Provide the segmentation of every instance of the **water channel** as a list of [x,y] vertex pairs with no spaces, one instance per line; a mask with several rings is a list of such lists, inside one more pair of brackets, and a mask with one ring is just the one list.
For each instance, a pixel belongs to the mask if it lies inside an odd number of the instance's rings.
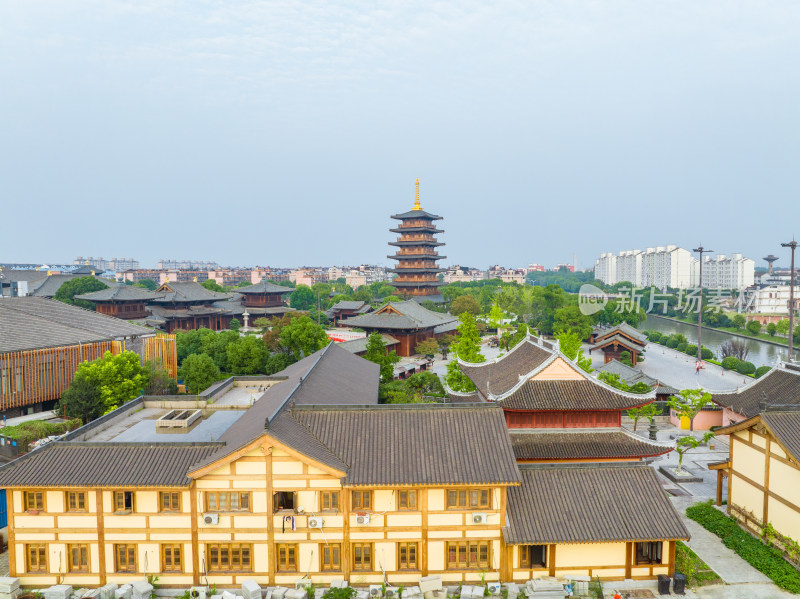
[[[703,345],[709,348],[718,356],[720,345],[726,341],[736,339],[744,342],[749,350],[748,360],[757,366],[765,365],[774,366],[778,358],[786,359],[787,351],[785,347],[781,347],[753,339],[738,337],[717,330],[704,328],[702,332],[703,340]],[[655,330],[665,334],[683,333],[692,345],[697,343],[697,326],[656,317],[648,316],[646,320],[638,327],[642,330]]]

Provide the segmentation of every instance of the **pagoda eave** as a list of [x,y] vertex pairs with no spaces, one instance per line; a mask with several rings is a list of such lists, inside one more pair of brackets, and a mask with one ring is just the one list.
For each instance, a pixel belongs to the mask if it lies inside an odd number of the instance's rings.
[[444,230],[436,228],[436,227],[432,225],[428,227],[424,226],[406,227],[402,227],[391,229],[388,231],[399,234],[408,233],[419,233],[417,232],[435,234],[444,233]]
[[442,242],[438,242],[433,240],[399,240],[401,241],[389,242],[389,246],[402,247],[415,247],[419,246],[432,247],[436,247],[446,245]]
[[405,255],[396,254],[394,255],[389,255],[386,257],[390,259],[401,260],[439,260],[447,258],[446,256],[443,256],[431,254],[427,254]]
[[439,281],[402,281],[394,280],[388,283],[390,286],[399,287],[416,287],[420,288],[431,287],[436,287],[445,285],[446,283]]
[[388,269],[387,272],[397,274],[401,274],[405,273],[410,274],[420,274],[429,273],[433,274],[447,271],[446,269],[440,268],[417,268],[413,267],[407,268],[401,268],[397,267],[399,268]]

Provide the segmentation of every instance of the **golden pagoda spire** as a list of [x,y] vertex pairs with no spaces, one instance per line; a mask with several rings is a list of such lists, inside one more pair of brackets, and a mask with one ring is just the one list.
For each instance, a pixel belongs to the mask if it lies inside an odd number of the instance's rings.
[[417,176],[416,181],[416,186],[415,203],[413,209],[414,210],[422,210],[420,203],[419,196],[419,179]]

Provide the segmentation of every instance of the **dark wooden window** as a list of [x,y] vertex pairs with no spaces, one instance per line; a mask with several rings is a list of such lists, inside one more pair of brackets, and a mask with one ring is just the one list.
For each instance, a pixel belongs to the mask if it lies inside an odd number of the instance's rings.
[[491,508],[491,493],[489,489],[449,489],[447,492],[447,509],[454,509]]
[[250,510],[250,492],[224,492],[226,491],[210,492],[206,492],[206,511],[211,512],[246,511]]
[[417,561],[417,543],[411,543],[403,542],[398,544],[397,548],[398,562],[398,570],[418,570]]
[[24,494],[25,511],[44,511],[45,507],[44,500],[44,492],[40,491],[26,491]]
[[635,548],[636,565],[653,564],[662,564],[662,550],[663,544],[659,541],[653,542],[637,542]]
[[547,545],[522,545],[519,547],[520,567],[526,568],[535,568],[539,567],[543,568],[547,566]]
[[179,544],[165,544],[161,546],[162,570],[164,572],[183,572],[182,550],[182,546]]
[[68,546],[69,572],[89,572],[89,546],[86,544],[72,544]]
[[372,556],[373,552],[371,543],[352,543],[352,552],[353,558],[352,569],[355,571],[372,571]]
[[457,542],[447,542],[447,569],[458,569],[489,568],[490,541],[457,541]]
[[372,491],[351,491],[352,501],[352,509],[358,511],[371,509],[371,505]]
[[398,490],[398,510],[417,510],[417,495],[416,490]]
[[136,572],[136,545],[130,544],[114,544],[115,564],[115,572],[126,573]]
[[181,492],[159,492],[159,508],[161,512],[180,512],[181,510],[180,498]]
[[114,512],[130,512],[134,511],[134,491],[116,491],[114,494]]
[[209,570],[215,572],[226,571],[249,572],[252,570],[251,562],[252,550],[252,546],[248,544],[224,543],[217,544],[208,544],[207,550]]
[[294,544],[279,544],[276,546],[277,562],[277,570],[283,572],[297,572],[297,562],[296,558],[297,554],[297,546]]
[[33,572],[47,572],[47,546],[44,544],[29,544],[25,546],[26,548],[26,571],[30,573]]
[[276,491],[273,495],[273,511],[276,512],[286,510],[294,510],[296,507],[296,494],[292,491]]
[[66,507],[66,511],[71,512],[86,512],[86,493],[78,491],[68,491],[65,498]]
[[331,543],[322,546],[321,557],[322,555],[321,564],[321,571],[341,571],[341,544],[329,544]]
[[320,495],[320,510],[339,511],[339,499],[340,495],[338,491],[323,491]]

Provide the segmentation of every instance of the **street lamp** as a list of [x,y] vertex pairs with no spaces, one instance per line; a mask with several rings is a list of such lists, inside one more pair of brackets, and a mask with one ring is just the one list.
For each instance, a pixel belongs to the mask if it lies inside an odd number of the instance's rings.
[[693,249],[693,251],[699,253],[699,303],[698,326],[698,341],[697,358],[699,362],[702,362],[702,326],[703,304],[703,298],[702,294],[703,284],[702,278],[703,258],[703,253],[709,253],[714,251],[705,248],[701,245],[697,248]]
[[789,328],[788,351],[788,360],[790,363],[793,359],[793,346],[794,324],[794,277],[794,266],[795,250],[799,243],[794,239],[790,242],[781,244],[782,247],[787,247],[791,249],[790,283],[789,304]]

